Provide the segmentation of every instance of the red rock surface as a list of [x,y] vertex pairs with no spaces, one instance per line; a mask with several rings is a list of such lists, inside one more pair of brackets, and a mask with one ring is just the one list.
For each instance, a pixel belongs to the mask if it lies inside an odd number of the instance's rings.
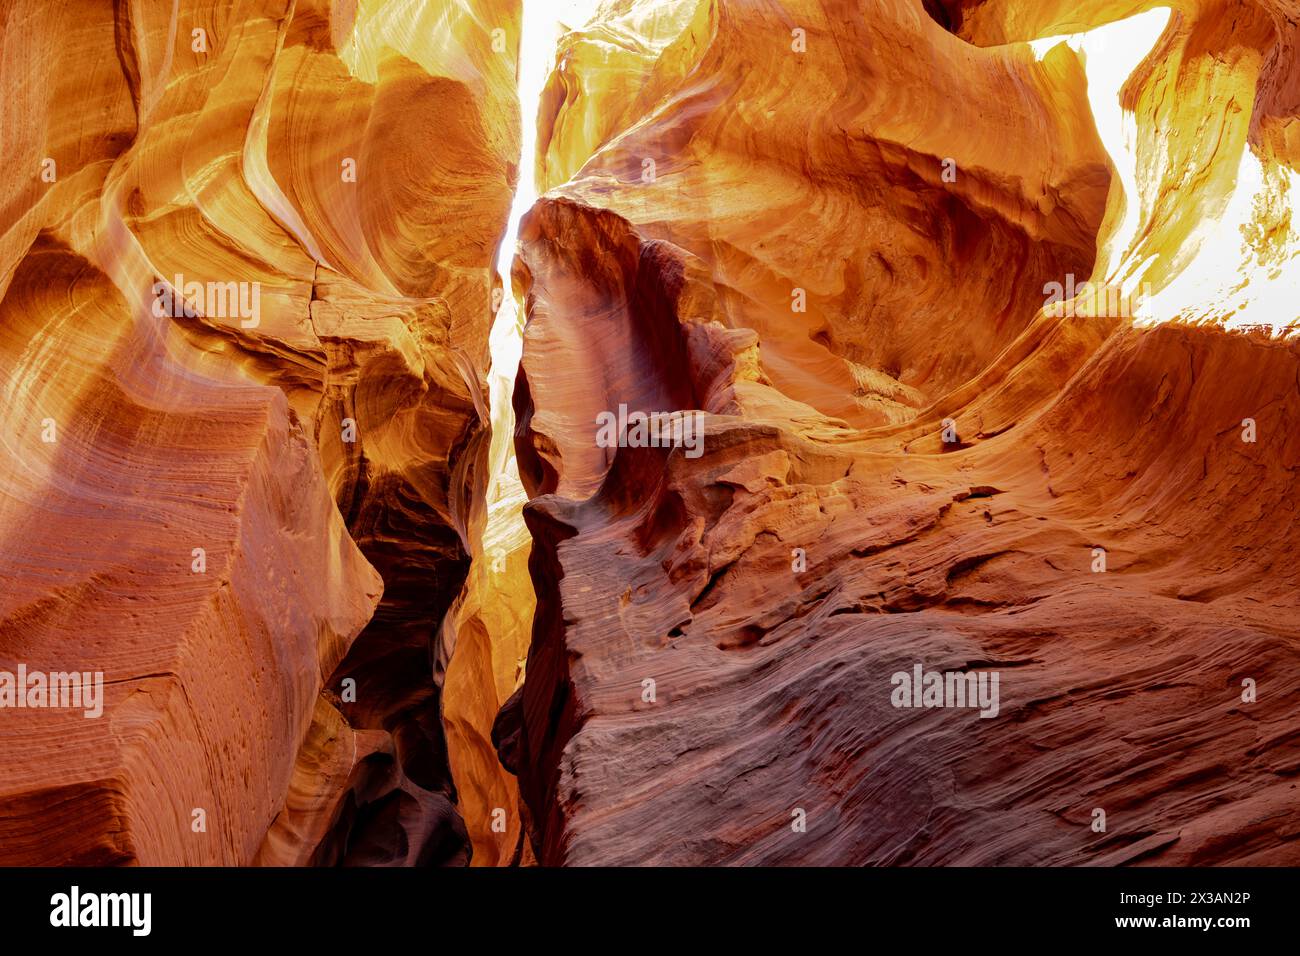
[[[1277,4],[1184,3],[1132,57],[1133,20],[1107,34],[1107,50],[1025,42],[1115,22],[1154,4],[946,4],[808,2],[764,6],[719,0],[678,4],[675,19],[630,2],[566,41],[548,94],[549,150],[538,162],[551,187],[526,221],[517,275],[530,307],[517,407],[538,609],[525,686],[497,720],[502,759],[518,772],[543,864],[1293,864],[1300,860],[1297,802],[1296,466],[1300,459],[1300,352],[1287,331],[1297,319],[1266,296],[1295,268],[1289,193],[1294,23]],[[707,429],[700,458],[677,449],[597,447],[595,415],[623,404],[646,411],[703,410]],[[891,706],[892,673],[926,670],[999,672],[1000,714]],[[1159,310],[1116,315],[1081,297],[1066,316],[1044,309],[1044,284],[1070,274],[1103,282],[1145,281]],[[1225,236],[1250,252],[1243,285],[1184,303],[1181,285]],[[1120,95],[1137,133],[1130,154],[1091,95],[1131,74]],[[1239,231],[1231,218],[1252,162],[1268,171]],[[807,313],[791,311],[793,288],[807,291]],[[792,50],[792,29],[806,30],[806,53]]]

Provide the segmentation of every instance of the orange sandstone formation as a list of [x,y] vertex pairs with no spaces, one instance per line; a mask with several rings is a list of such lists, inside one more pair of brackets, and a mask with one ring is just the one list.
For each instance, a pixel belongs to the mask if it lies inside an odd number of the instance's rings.
[[[502,762],[518,772],[542,863],[1296,864],[1297,529],[1294,472],[1300,457],[1300,357],[1294,339],[1294,19],[1280,3],[1083,4],[844,2],[623,2],[565,41],[545,101],[540,172],[550,187],[525,224],[516,278],[527,295],[529,319],[517,403],[538,609],[524,688],[497,719]],[[647,412],[702,412],[704,451],[599,443],[596,420],[621,405]],[[997,715],[909,705],[892,677],[918,669],[1001,678]],[[1053,282],[1079,292],[1049,303]]]
[[[0,3],[0,138],[12,174],[0,183],[0,756],[0,864],[516,865],[599,864],[1296,864],[1298,469],[1300,461],[1299,236],[1292,220],[1300,150],[1297,7],[1293,0],[609,0],[561,41],[539,103],[519,102],[523,27],[519,0],[187,0],[174,4]],[[511,291],[494,272],[520,176],[521,111],[537,108],[538,148],[521,162],[544,191],[521,225]],[[510,354],[512,290],[527,319],[517,380]]]
[[255,0],[231,4],[43,4],[21,0],[3,6],[3,143],[13,174],[0,189],[0,352],[7,458],[0,470],[0,560],[6,585],[0,616],[0,669],[103,671],[107,699],[100,720],[56,710],[1,711],[0,863],[422,864],[466,861],[470,852],[450,773],[440,711],[442,620],[464,584],[479,525],[487,440],[485,379],[493,262],[511,199],[518,145],[513,66],[520,5],[512,0],[440,3]]

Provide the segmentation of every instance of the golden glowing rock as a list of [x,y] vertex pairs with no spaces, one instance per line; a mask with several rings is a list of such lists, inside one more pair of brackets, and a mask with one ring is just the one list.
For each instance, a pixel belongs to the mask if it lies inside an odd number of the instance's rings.
[[[22,0],[0,12],[4,70],[3,139],[13,174],[0,187],[0,359],[10,457],[0,470],[0,523],[7,588],[0,616],[0,668],[103,670],[108,698],[100,721],[56,710],[4,711],[0,736],[8,767],[1,790],[0,862],[303,863],[427,864],[468,859],[439,713],[443,620],[467,577],[486,475],[486,377],[494,261],[511,198],[519,140],[514,68],[520,10],[516,0],[315,2],[43,5]],[[41,442],[45,418],[57,427],[57,442]],[[192,809],[204,809],[206,830],[192,830]]]

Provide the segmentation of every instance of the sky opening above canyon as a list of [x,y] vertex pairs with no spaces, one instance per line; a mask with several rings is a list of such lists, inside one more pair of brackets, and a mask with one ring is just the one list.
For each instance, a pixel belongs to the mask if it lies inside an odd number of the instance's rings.
[[520,222],[539,196],[536,175],[537,121],[541,94],[555,65],[558,42],[567,31],[579,28],[594,14],[600,0],[524,0],[517,76],[521,127],[518,179],[504,237],[499,248],[496,268],[501,287],[500,303],[491,326],[490,345],[489,403],[493,430],[487,499],[488,522],[484,535],[486,553],[501,555],[526,537],[520,510],[527,497],[521,484],[513,448],[514,414],[511,401],[522,352],[523,308],[511,289],[511,276]]

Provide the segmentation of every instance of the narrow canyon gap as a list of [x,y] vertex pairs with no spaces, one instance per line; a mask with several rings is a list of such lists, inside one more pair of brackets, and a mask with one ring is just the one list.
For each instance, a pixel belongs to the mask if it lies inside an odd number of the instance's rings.
[[504,239],[498,252],[489,380],[492,433],[485,498],[486,518],[465,596],[456,613],[455,651],[448,665],[443,717],[449,734],[451,767],[457,783],[461,809],[473,840],[476,866],[532,860],[521,816],[522,808],[514,776],[499,763],[491,734],[498,711],[522,684],[531,633],[534,596],[528,573],[529,537],[521,514],[527,495],[520,481],[514,447],[515,419],[512,398],[522,345],[523,307],[510,282],[520,221],[537,199],[537,120],[543,88],[554,66],[558,39],[570,29],[585,23],[597,0],[524,0],[517,75],[521,121],[519,173]]

